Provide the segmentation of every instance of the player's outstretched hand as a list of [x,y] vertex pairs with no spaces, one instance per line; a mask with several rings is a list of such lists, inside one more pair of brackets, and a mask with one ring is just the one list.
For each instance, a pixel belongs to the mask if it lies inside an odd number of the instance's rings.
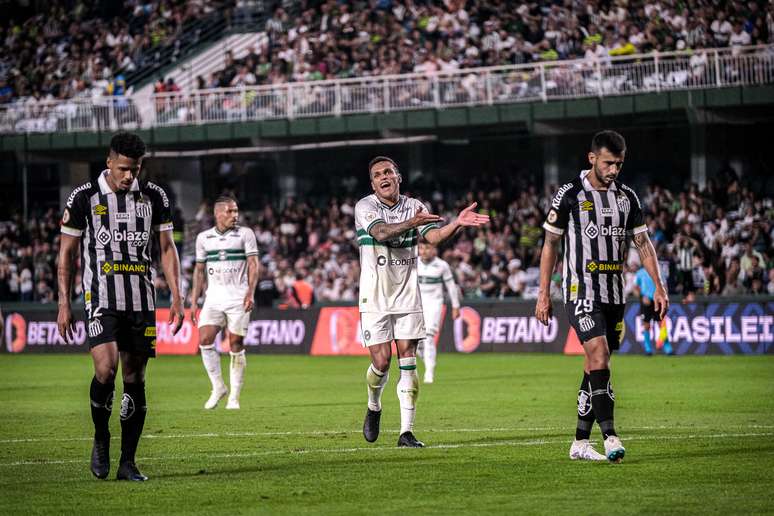
[[535,317],[544,325],[548,326],[550,320],[553,316],[552,311],[552,304],[549,295],[539,295],[536,305],[535,313]]
[[477,206],[477,202],[475,202],[460,212],[457,218],[457,220],[461,226],[474,227],[478,227],[489,223],[490,218],[488,215],[480,214],[474,211],[473,211]]
[[420,207],[412,219],[412,227],[418,227],[432,223],[439,222],[443,220],[440,216],[427,212],[424,208]]
[[665,290],[662,286],[661,288],[657,288],[654,294],[654,309],[659,315],[662,320],[666,315],[669,305],[669,299]]
[[252,295],[248,294],[244,297],[243,306],[245,312],[250,313],[252,310],[254,306],[254,300]]
[[60,336],[69,344],[73,341],[74,329],[71,310],[70,306],[60,306],[59,309],[57,319],[57,323]]
[[168,322],[172,327],[172,335],[174,336],[181,329],[185,316],[185,314],[182,308],[182,303],[178,296],[178,299],[173,299],[169,310],[169,315]]

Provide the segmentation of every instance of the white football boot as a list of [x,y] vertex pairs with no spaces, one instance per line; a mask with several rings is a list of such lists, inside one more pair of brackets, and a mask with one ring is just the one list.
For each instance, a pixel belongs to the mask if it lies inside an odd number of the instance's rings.
[[209,398],[205,403],[204,408],[208,410],[214,409],[218,404],[220,400],[228,394],[228,390],[225,385],[223,385],[217,389],[213,389]]
[[616,436],[608,436],[608,438],[604,440],[604,445],[607,458],[610,462],[620,463],[623,458],[625,454],[625,449],[620,439]]
[[571,460],[607,461],[606,456],[600,453],[595,450],[592,443],[587,438],[582,440],[574,440],[569,451],[569,456]]

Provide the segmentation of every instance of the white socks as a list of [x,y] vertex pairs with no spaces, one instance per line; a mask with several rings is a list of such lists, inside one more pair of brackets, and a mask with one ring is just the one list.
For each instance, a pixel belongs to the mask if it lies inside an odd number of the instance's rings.
[[[415,415],[415,406],[418,395],[419,382],[416,372],[416,357],[407,357],[398,359],[400,370],[400,379],[397,385],[397,392],[400,404],[401,414],[401,425],[400,434],[407,432],[413,431]],[[428,352],[426,347],[425,352]]]
[[226,389],[222,376],[221,368],[220,353],[215,348],[214,344],[207,346],[200,346],[202,361],[211,382],[213,391],[224,390]]
[[244,349],[238,353],[230,352],[231,361],[230,362],[230,387],[231,387],[229,399],[238,401],[240,394],[243,382],[244,371],[246,366],[246,360],[245,351]]
[[424,340],[424,353],[425,375],[425,381],[433,382],[434,372],[436,364],[436,345],[434,336],[427,336]]
[[383,372],[379,371],[370,363],[366,375],[366,381],[368,389],[368,406],[371,411],[381,411],[381,395],[389,377],[389,372]]

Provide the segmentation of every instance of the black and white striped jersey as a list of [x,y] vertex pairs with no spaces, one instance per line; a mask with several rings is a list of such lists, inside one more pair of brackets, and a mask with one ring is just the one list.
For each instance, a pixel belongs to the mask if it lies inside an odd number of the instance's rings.
[[153,283],[155,272],[151,265],[151,244],[153,232],[172,231],[171,207],[167,194],[161,187],[151,182],[140,183],[136,178],[128,192],[113,192],[107,182],[105,169],[94,183],[88,182],[74,189],[68,198],[62,219],[61,233],[82,238],[83,289],[87,313],[91,317],[92,311],[98,307],[120,311],[151,311],[155,309],[155,294]]
[[594,190],[586,176],[591,171],[585,170],[574,180],[561,186],[553,199],[543,227],[547,231],[559,235],[564,235],[563,286],[565,302],[573,302],[580,299],[588,299],[602,303],[625,304],[623,272],[630,239],[636,234],[647,231],[639,199],[633,190],[617,180],[606,190]]

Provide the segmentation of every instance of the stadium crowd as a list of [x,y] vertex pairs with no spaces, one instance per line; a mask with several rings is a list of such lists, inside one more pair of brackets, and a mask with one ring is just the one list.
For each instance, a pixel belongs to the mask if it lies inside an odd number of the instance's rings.
[[197,36],[191,24],[219,10],[229,11],[233,1],[131,0],[122,3],[88,2],[80,0],[57,0],[44,3],[45,9],[26,19],[5,18],[0,24],[0,39],[3,43],[3,51],[0,57],[0,104],[21,100],[27,104],[33,105],[42,101],[79,97],[122,96],[128,93],[125,75],[146,66],[157,64],[162,49],[170,46],[173,59],[183,43]]
[[[267,44],[238,60],[229,55],[224,69],[208,77],[197,77],[198,89],[417,72],[427,73],[473,67],[576,58],[597,59],[608,55],[770,43],[774,32],[774,4],[762,0],[715,2],[708,0],[592,0],[543,0],[515,5],[501,0],[309,1],[294,2],[252,2],[252,4],[278,4],[265,22]],[[198,36],[190,23],[221,12],[229,21],[235,8],[241,14],[251,2],[224,0],[128,0],[118,7],[76,0],[57,0],[27,19],[6,18],[0,25],[4,50],[0,59],[0,103],[20,101],[34,105],[40,101],[76,97],[122,96],[130,90],[124,75],[159,61],[162,48],[171,48],[172,60],[180,47]]]
[[[741,183],[731,171],[717,179],[710,180],[703,190],[694,185],[676,193],[655,185],[642,192],[641,201],[670,293],[689,301],[696,295],[774,294],[774,199],[761,197]],[[308,306],[315,302],[356,301],[359,270],[353,215],[356,198],[332,199],[324,206],[316,206],[290,198],[280,206],[268,206],[253,212],[250,206],[242,206],[242,223],[255,231],[263,267],[256,294],[257,305]],[[495,182],[480,184],[460,198],[448,199],[439,191],[413,192],[428,203],[428,208],[449,220],[462,208],[474,200],[493,218],[489,228],[461,233],[451,244],[441,249],[439,254],[450,263],[464,296],[474,298],[532,298],[536,296],[543,231],[541,226],[555,186],[543,192],[523,184],[506,188]],[[60,215],[52,210],[24,224],[20,217],[0,223],[0,301],[53,302],[56,296],[56,258]],[[187,226],[186,239],[191,243],[198,232],[213,225],[211,207],[204,202]],[[193,269],[193,251],[182,252],[184,292],[189,291]],[[631,293],[638,264],[638,254],[630,251],[626,268],[627,288]],[[555,297],[560,293],[561,269],[557,266],[552,287]],[[156,280],[160,299],[169,295],[163,278]],[[75,297],[81,296],[80,276],[76,277]]]
[[196,78],[199,89],[395,74],[444,72],[467,68],[580,58],[595,60],[608,56],[664,51],[763,44],[774,41],[774,4],[761,0],[718,2],[707,0],[600,0],[584,1],[572,0],[538,1],[516,4],[499,0],[477,0],[345,2],[334,0],[299,2],[299,15],[292,17],[281,7],[277,7],[265,24],[267,43],[262,49],[253,49],[241,60],[227,54],[225,69],[209,76]]

